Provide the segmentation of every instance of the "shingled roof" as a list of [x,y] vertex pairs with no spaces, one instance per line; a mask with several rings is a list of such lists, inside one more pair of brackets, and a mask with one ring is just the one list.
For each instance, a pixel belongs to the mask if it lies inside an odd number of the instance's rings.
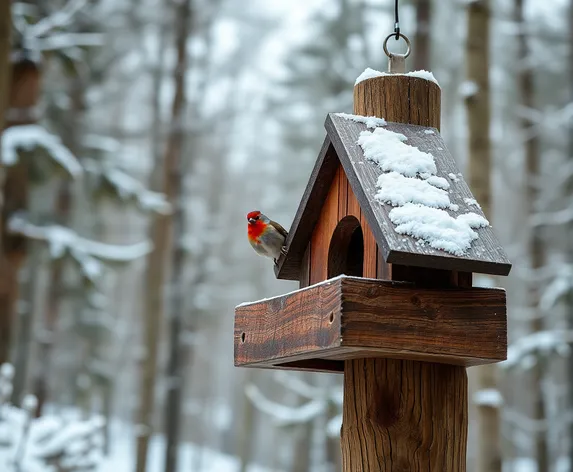
[[[512,266],[490,226],[475,230],[479,236],[464,255],[460,256],[419,244],[415,238],[396,233],[389,214],[393,207],[375,199],[377,179],[383,172],[376,164],[365,159],[363,151],[357,142],[362,131],[366,130],[366,125],[329,113],[325,123],[327,135],[294,219],[286,242],[287,252],[278,262],[275,271],[278,278],[294,280],[298,279],[303,256],[319,216],[339,164],[340,162],[386,262],[396,264],[499,275],[508,275]],[[437,129],[400,123],[388,123],[385,129],[406,135],[408,144],[433,155],[437,169],[437,176],[450,179],[449,197],[451,202],[459,207],[459,213],[472,212],[484,217],[480,208],[469,203],[473,196]]]

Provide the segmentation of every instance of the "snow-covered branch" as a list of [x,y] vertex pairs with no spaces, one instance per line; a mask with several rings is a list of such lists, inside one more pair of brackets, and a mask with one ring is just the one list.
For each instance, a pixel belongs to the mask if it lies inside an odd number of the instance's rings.
[[97,33],[58,33],[38,40],[37,43],[38,49],[42,51],[55,50],[59,50],[67,48],[80,47],[88,47],[103,46],[104,42],[104,35]]
[[529,368],[537,364],[537,357],[540,355],[548,355],[553,352],[557,352],[562,355],[568,355],[570,351],[569,344],[573,342],[573,331],[552,330],[550,331],[540,331],[529,334],[521,338],[508,346],[507,355],[507,360],[500,364],[505,368],[521,367],[525,369]]
[[163,193],[155,192],[148,190],[143,184],[123,170],[114,166],[108,162],[102,163],[94,161],[87,161],[85,167],[86,171],[93,175],[100,177],[107,186],[122,200],[127,201],[132,200],[144,211],[152,211],[161,214],[169,214],[172,210],[171,206]]
[[59,137],[49,132],[41,126],[36,124],[23,125],[10,127],[4,130],[2,137],[2,163],[8,166],[15,165],[18,161],[18,152],[22,150],[25,151],[31,151],[39,147],[45,149],[55,162],[68,172],[72,177],[76,177],[82,174],[82,167],[76,158],[67,147],[63,145]]
[[573,206],[567,208],[554,212],[546,212],[535,214],[530,218],[530,222],[532,226],[564,225],[573,222]]
[[29,27],[29,34],[34,37],[38,38],[46,34],[55,29],[66,27],[71,23],[75,15],[88,4],[88,0],[70,0],[62,9],[42,19],[35,24]]
[[313,400],[297,407],[293,407],[281,404],[268,399],[255,385],[250,384],[245,387],[245,392],[248,397],[256,408],[272,417],[279,425],[284,426],[309,422],[317,416],[325,411],[327,407],[327,402],[323,400]]
[[93,282],[103,275],[104,269],[104,262],[130,262],[144,256],[152,250],[152,244],[148,241],[127,245],[115,245],[89,240],[78,235],[75,231],[59,225],[39,226],[35,225],[18,215],[14,215],[8,222],[8,228],[10,232],[22,235],[28,238],[47,242],[52,258],[56,259],[68,254],[77,262],[86,278]]

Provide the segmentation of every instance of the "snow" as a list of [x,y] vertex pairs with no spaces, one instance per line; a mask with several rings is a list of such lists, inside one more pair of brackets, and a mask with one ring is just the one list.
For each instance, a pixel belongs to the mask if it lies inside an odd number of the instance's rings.
[[470,98],[476,95],[479,91],[479,87],[476,82],[472,81],[465,81],[460,84],[458,91],[461,97],[466,98]]
[[503,397],[500,391],[496,389],[491,388],[487,389],[478,390],[473,396],[474,404],[481,406],[489,406],[497,408],[501,407],[503,404]]
[[[382,128],[378,128],[373,131],[362,131],[357,143],[362,147],[365,158],[376,163],[383,172],[378,178],[374,198],[381,203],[396,207],[389,214],[391,220],[396,226],[395,230],[400,234],[409,235],[428,244],[433,248],[461,256],[471,247],[471,243],[478,238],[478,233],[473,230],[490,225],[488,221],[480,215],[473,213],[462,214],[457,217],[450,216],[445,210],[458,211],[459,205],[451,203],[448,192],[450,185],[447,180],[436,175],[437,169],[433,156],[405,143],[407,137],[402,134],[393,132]],[[458,181],[457,175],[449,174],[452,180]]]
[[59,137],[50,133],[40,125],[34,124],[29,124],[10,127],[4,130],[2,137],[2,163],[8,166],[15,165],[18,161],[18,150],[31,151],[39,147],[44,148],[53,159],[73,177],[79,176],[82,172],[82,168],[78,161],[68,148],[63,145]]
[[[54,472],[61,470],[76,472],[91,470],[96,471],[103,457],[103,429],[105,422],[100,416],[86,420],[70,419],[49,415],[39,418],[34,418],[34,412],[37,406],[37,398],[32,395],[25,395],[21,409],[8,403],[6,398],[0,398],[0,471],[5,472]],[[0,378],[0,384],[12,384],[3,374]],[[7,369],[4,364],[0,372],[5,374]]]
[[535,354],[542,354],[547,355],[553,352],[557,352],[564,356],[568,355],[570,350],[569,345],[573,340],[573,331],[557,330],[548,330],[546,331],[540,331],[529,334],[520,338],[508,346],[507,355],[507,360],[501,363],[502,367],[507,368],[520,367],[526,369],[531,367],[536,364],[537,360]]
[[8,380],[13,378],[14,374],[14,368],[12,364],[8,363],[3,363],[0,367],[0,376]]
[[367,128],[375,128],[380,127],[388,125],[384,118],[380,118],[373,116],[365,117],[365,116],[349,114],[345,113],[336,113],[335,115],[339,117],[359,123],[365,124]]
[[440,188],[444,190],[449,190],[450,186],[449,182],[445,179],[441,177],[435,176],[431,176],[426,179],[428,183],[436,187]]
[[453,173],[449,173],[448,176],[452,181],[456,182],[460,181],[459,180],[458,176]]
[[376,200],[395,206],[401,206],[410,203],[425,205],[429,207],[438,208],[448,208],[450,205],[450,200],[447,192],[430,184],[429,180],[421,180],[417,178],[406,177],[396,172],[388,172],[379,176],[377,183],[378,191],[375,196]]
[[471,247],[471,243],[478,238],[478,234],[472,230],[489,225],[486,219],[476,214],[470,213],[461,215],[456,218],[449,215],[446,211],[421,205],[408,203],[401,207],[395,208],[389,213],[390,220],[396,225],[395,231],[400,234],[405,234],[422,240],[435,249],[447,251],[457,256],[462,256]]
[[328,406],[326,399],[317,399],[309,401],[299,406],[293,407],[269,400],[260,390],[255,384],[250,384],[245,387],[245,393],[250,400],[257,409],[272,417],[276,424],[283,426],[308,422],[324,412],[325,412]]
[[[85,165],[85,170],[91,174],[103,177],[113,189],[119,198],[125,201],[130,200],[134,200],[143,211],[152,211],[163,215],[170,214],[172,210],[171,204],[167,201],[166,196],[162,193],[150,191],[143,184],[123,170],[119,168],[112,162],[87,161]],[[115,144],[113,140],[100,142],[102,151],[111,152]],[[90,139],[91,148],[96,146],[96,139]]]
[[476,206],[481,209],[481,207],[477,201],[473,198],[464,198],[464,202],[468,205],[472,205]]
[[32,395],[28,394],[30,395],[26,395],[22,401],[22,408],[27,411],[32,412],[37,408],[38,402],[36,396]]
[[415,71],[402,74],[394,74],[378,71],[370,68],[366,68],[355,81],[355,85],[365,80],[378,77],[394,76],[398,75],[405,76],[421,78],[426,80],[431,81],[439,85],[438,81],[436,79],[432,73],[424,70]]
[[91,240],[81,237],[74,231],[68,228],[57,225],[37,226],[16,214],[8,220],[8,228],[10,232],[23,235],[31,239],[48,242],[51,258],[58,259],[68,254],[77,262],[83,274],[88,280],[95,282],[104,275],[104,266],[102,262],[130,262],[144,256],[152,250],[152,244],[148,241],[143,241],[139,243],[123,245],[114,245]]
[[573,290],[573,266],[565,264],[560,266],[554,279],[547,285],[543,291],[540,299],[539,306],[543,311],[548,311],[555,307],[559,299],[563,297]]
[[373,132],[365,131],[361,132],[358,143],[362,148],[366,159],[373,161],[385,172],[397,172],[408,177],[414,177],[418,174],[426,173],[434,175],[437,171],[433,156],[431,154],[421,151],[417,148],[403,143],[408,139],[403,134],[397,133],[381,128],[377,128]]

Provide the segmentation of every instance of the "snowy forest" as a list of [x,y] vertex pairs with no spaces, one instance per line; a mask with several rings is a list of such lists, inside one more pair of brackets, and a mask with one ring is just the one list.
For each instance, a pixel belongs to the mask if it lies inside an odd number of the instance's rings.
[[[297,290],[298,283],[276,279],[271,259],[259,257],[248,244],[245,214],[258,209],[289,229],[325,136],[324,123],[327,112],[352,112],[354,82],[365,69],[387,70],[382,42],[394,29],[394,0],[0,0],[0,208],[0,472],[332,472],[341,471],[342,375],[238,368],[233,364],[233,314],[236,305]],[[573,93],[573,0],[401,0],[400,28],[413,42],[406,69],[432,71],[442,90],[442,136],[513,263],[510,277],[474,276],[474,285],[507,289],[508,355],[503,363],[469,368],[468,472],[573,472]]]

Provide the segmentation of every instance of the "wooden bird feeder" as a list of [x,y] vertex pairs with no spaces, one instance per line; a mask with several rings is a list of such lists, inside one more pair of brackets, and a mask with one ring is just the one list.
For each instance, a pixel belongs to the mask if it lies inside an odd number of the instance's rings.
[[[344,394],[342,437],[343,468],[345,472],[367,472],[427,470],[443,472],[465,472],[468,411],[466,367],[504,361],[507,349],[506,295],[501,288],[472,288],[472,272],[507,276],[511,266],[490,226],[475,230],[479,236],[462,257],[421,244],[415,238],[398,233],[389,215],[393,207],[375,199],[377,181],[383,170],[365,158],[358,140],[367,125],[330,113],[325,121],[326,137],[287,238],[287,251],[274,268],[278,278],[300,281],[300,290],[282,296],[238,306],[235,311],[235,366],[344,373]],[[389,122],[383,129],[403,134],[408,144],[433,155],[439,176],[450,180],[449,199],[459,209],[451,215],[473,212],[483,216],[439,133],[441,88],[434,82],[418,76],[398,74],[375,77],[359,82],[354,88],[354,114],[384,118]]]

